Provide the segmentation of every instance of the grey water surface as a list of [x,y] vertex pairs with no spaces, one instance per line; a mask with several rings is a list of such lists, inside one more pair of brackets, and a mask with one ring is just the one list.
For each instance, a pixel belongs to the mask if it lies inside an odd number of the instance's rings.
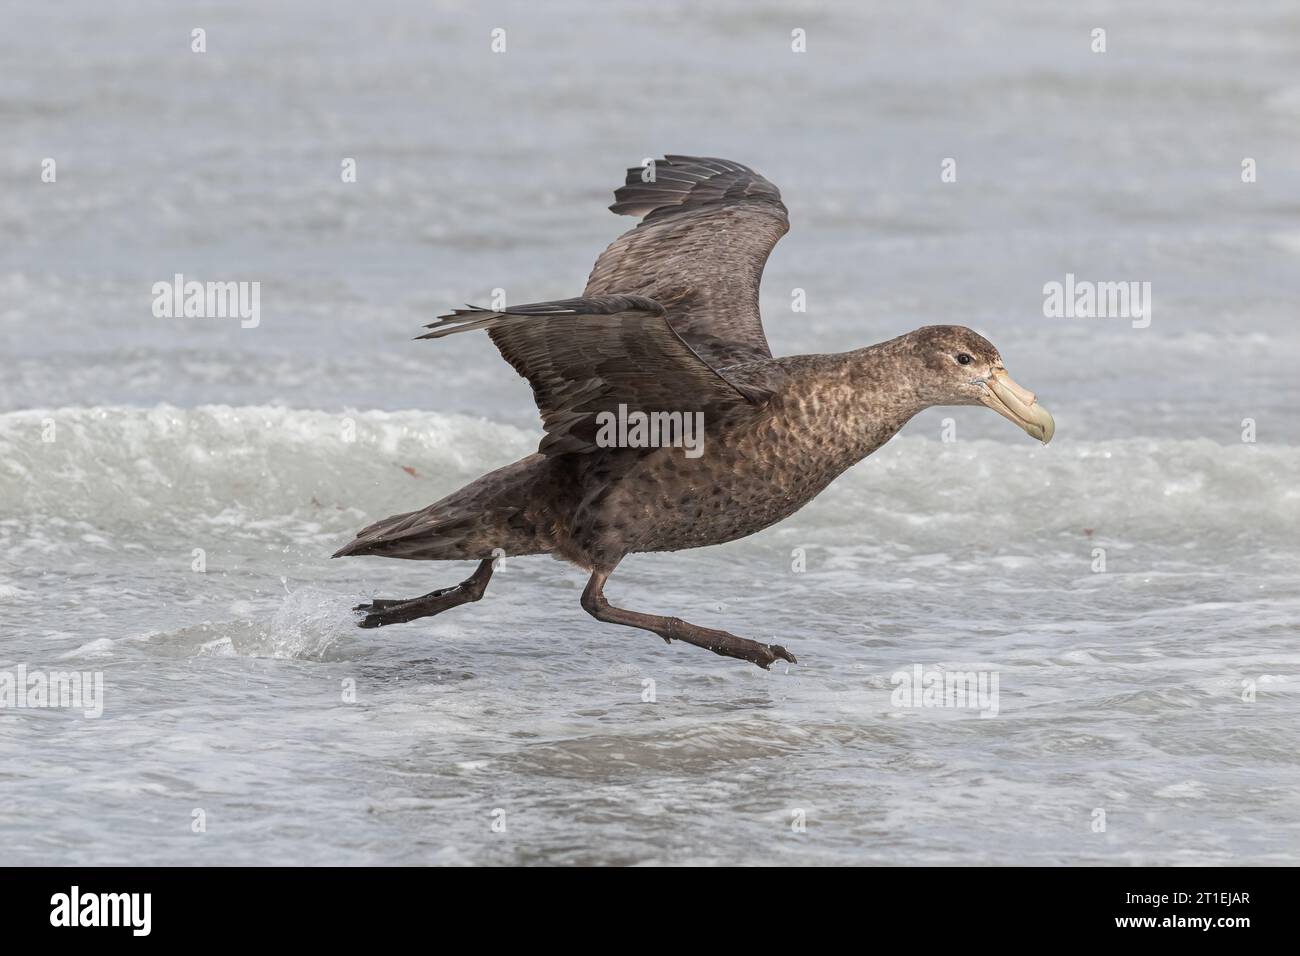
[[[816,864],[1294,864],[1300,854],[1300,414],[1300,12],[1293,3],[654,3],[72,3],[6,5],[0,47],[0,670],[101,674],[101,716],[70,707],[0,707],[0,863]],[[353,603],[452,585],[470,566],[327,557],[368,521],[420,507],[535,448],[540,430],[528,389],[482,336],[410,341],[441,310],[504,292],[513,303],[579,295],[596,254],[632,221],[605,212],[626,167],[669,152],[722,156],[754,166],[781,188],[793,228],[769,260],[761,298],[776,354],[847,350],[933,323],[970,324],[998,345],[1012,373],[1056,414],[1056,440],[1044,448],[984,408],[932,409],[787,522],[725,547],[629,559],[609,585],[611,600],[787,646],[801,663],[768,671],[590,619],[577,604],[585,574],[548,558],[507,559],[483,601],[433,619],[372,632],[354,628]],[[180,273],[196,280],[260,281],[260,320],[155,317],[151,287]],[[1044,285],[1079,279],[1152,283],[1146,320],[1045,317]],[[997,676],[997,709],[900,706],[894,676],[916,668]]]

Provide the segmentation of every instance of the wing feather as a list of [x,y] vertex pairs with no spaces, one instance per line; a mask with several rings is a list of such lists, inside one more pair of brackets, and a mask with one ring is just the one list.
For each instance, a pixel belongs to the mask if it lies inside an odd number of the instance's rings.
[[669,324],[664,307],[642,296],[610,294],[517,306],[497,311],[471,307],[439,317],[420,338],[435,338],[485,328],[505,359],[530,383],[547,433],[538,450],[548,455],[596,450],[597,415],[603,411],[616,412],[621,404],[630,412],[704,412],[707,419],[728,415],[766,400],[771,392],[750,381],[735,381],[709,363]]
[[757,302],[763,269],[773,247],[789,229],[788,216],[777,187],[749,168],[726,159],[669,155],[653,164],[653,181],[645,181],[648,172],[640,166],[628,170],[625,185],[615,192],[614,212],[643,218],[640,224],[613,242],[595,262],[584,295],[632,294],[653,299],[665,307],[670,324],[703,358],[720,368],[771,357]]

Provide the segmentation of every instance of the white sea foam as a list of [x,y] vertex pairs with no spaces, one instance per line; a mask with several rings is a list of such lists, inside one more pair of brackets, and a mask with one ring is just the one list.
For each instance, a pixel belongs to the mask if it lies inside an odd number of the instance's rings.
[[[491,469],[533,452],[539,433],[461,416],[419,411],[334,413],[267,407],[208,406],[192,409],[161,407],[33,410],[0,414],[0,519],[88,546],[127,546],[143,521],[159,527],[227,528],[232,534],[295,531],[307,539],[353,527],[365,516],[420,507]],[[1044,538],[1089,534],[1154,542],[1193,539],[1198,532],[1252,537],[1255,546],[1291,541],[1300,529],[1300,489],[1290,480],[1300,472],[1300,449],[1284,446],[1172,439],[1061,440],[1045,449],[1020,440],[944,443],[906,431],[835,485],[836,509],[812,508],[799,526],[832,531],[848,519],[896,543],[938,547],[955,536],[1031,532]],[[43,424],[53,422],[56,441],[42,442]],[[33,519],[56,519],[36,528]]]

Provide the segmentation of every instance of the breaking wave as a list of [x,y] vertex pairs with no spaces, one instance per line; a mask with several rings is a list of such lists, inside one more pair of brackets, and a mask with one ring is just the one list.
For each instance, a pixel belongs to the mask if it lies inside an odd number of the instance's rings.
[[[195,522],[255,526],[257,522],[306,521],[319,530],[354,529],[359,520],[424,505],[488,470],[534,451],[539,433],[470,417],[422,411],[329,412],[272,407],[39,408],[0,415],[0,520],[41,518],[101,528]],[[904,433],[830,487],[832,506],[801,513],[800,526],[833,530],[861,520],[889,537],[938,542],[957,534],[1058,533],[1105,529],[1157,541],[1205,534],[1256,539],[1293,539],[1300,528],[1300,449],[1288,446],[1222,445],[1211,441],[1141,438],[1076,443],[1066,430],[1046,449],[1023,440],[942,442]]]

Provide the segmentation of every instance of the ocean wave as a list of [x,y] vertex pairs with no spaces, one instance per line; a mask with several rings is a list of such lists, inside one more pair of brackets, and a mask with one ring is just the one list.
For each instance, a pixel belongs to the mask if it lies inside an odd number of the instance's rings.
[[[317,532],[356,528],[358,521],[423,506],[488,470],[533,452],[539,433],[481,419],[426,411],[325,411],[255,406],[113,407],[23,410],[0,415],[0,521],[46,518],[86,532],[131,524],[158,527],[195,522],[246,527],[285,521],[308,522]],[[878,533],[919,541],[1029,529],[1039,534],[1090,533],[1095,529],[1143,535],[1149,541],[1196,538],[1196,531],[1263,540],[1293,540],[1300,527],[1300,493],[1293,480],[1300,468],[1300,448],[1259,444],[1221,445],[1206,439],[1139,438],[1076,443],[1064,433],[1048,448],[1021,441],[969,440],[947,443],[904,433],[830,487],[831,504],[798,517],[799,526],[836,530],[860,521]]]
[[485,469],[531,452],[535,440],[519,429],[464,416],[419,412],[328,412],[269,407],[101,407],[14,411],[0,416],[0,515],[47,514],[71,521],[144,523],[174,516],[205,515],[209,521],[361,510],[365,511],[388,498],[413,502],[428,494],[439,494]]

